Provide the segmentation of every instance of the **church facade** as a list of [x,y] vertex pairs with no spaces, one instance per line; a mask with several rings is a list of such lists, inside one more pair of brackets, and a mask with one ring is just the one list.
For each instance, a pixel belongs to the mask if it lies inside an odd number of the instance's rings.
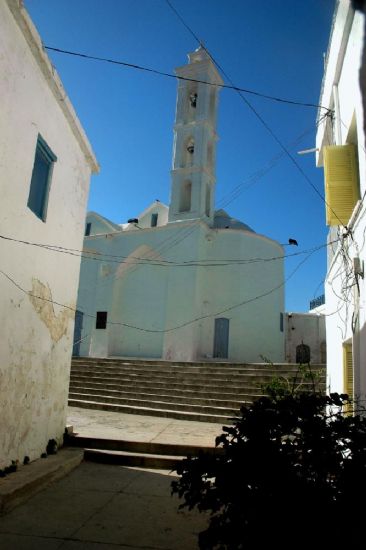
[[284,361],[284,334],[283,330],[284,286],[283,248],[278,242],[256,233],[244,223],[232,218],[223,210],[215,210],[215,168],[217,103],[222,80],[211,60],[202,47],[189,55],[189,63],[175,71],[179,79],[175,125],[170,207],[157,201],[126,224],[117,224],[91,211],[87,217],[75,329],[74,355],[99,357],[114,356],[157,358],[176,361],[219,360],[261,362],[263,356],[274,362]]

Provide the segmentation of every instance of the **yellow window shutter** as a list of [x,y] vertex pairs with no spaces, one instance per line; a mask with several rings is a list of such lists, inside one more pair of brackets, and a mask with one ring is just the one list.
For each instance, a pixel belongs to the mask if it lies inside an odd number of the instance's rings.
[[347,393],[350,398],[353,398],[353,363],[352,348],[352,344],[343,344],[343,356],[344,378],[344,393]]
[[324,147],[324,164],[325,186],[326,210],[326,223],[331,226],[338,225],[347,225],[355,205],[360,198],[356,157],[356,147],[352,144],[338,146],[328,146]]

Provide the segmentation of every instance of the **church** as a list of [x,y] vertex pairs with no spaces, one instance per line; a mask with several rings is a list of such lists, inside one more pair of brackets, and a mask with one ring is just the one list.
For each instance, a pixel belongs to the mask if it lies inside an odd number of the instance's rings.
[[219,92],[223,81],[206,51],[201,47],[188,55],[189,63],[176,69],[178,80],[177,104],[174,131],[173,168],[171,174],[171,194],[169,207],[157,200],[137,216],[122,224],[115,223],[92,211],[87,215],[83,257],[81,267],[74,340],[74,356],[157,358],[173,361],[202,361],[225,360],[239,362],[262,362],[264,357],[273,362],[284,361],[283,313],[284,309],[284,282],[283,247],[277,242],[256,232],[243,222],[233,218],[224,210],[215,210],[215,184],[216,122]]

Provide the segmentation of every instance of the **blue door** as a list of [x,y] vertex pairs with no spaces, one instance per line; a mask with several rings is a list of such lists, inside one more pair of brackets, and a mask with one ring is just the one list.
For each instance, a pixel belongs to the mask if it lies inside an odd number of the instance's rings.
[[214,358],[228,358],[228,353],[229,331],[229,319],[225,318],[215,318],[214,341],[214,350],[213,354]]
[[83,312],[77,310],[75,315],[74,336],[73,343],[74,341],[73,350],[73,356],[79,356],[80,352],[80,345],[82,336],[83,320]]

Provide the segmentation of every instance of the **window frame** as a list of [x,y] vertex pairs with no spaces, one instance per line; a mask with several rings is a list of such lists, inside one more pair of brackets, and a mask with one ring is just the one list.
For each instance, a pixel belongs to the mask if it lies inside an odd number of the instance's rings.
[[107,324],[108,312],[106,311],[97,311],[96,314],[96,318],[95,329],[102,330],[107,328]]
[[158,223],[158,213],[152,213],[151,216],[151,222],[150,220],[151,227],[157,227]]
[[86,222],[85,231],[84,236],[90,236],[91,232],[92,222]]
[[[54,163],[57,161],[57,158],[41,135],[38,134],[34,157],[32,173],[27,204],[27,206],[38,218],[44,222],[46,221],[47,215],[49,196]],[[43,181],[40,184],[40,179],[37,174],[37,162],[42,162],[47,163],[47,174]],[[41,206],[39,210],[36,200],[40,192],[42,193]]]

